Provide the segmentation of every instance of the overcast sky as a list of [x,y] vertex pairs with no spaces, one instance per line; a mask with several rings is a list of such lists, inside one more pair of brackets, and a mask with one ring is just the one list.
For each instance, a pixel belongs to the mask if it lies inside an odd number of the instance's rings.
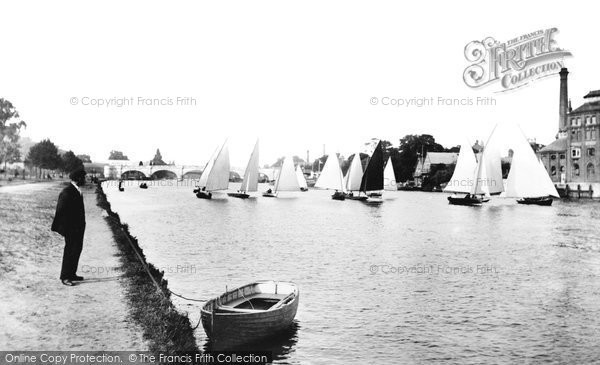
[[[351,154],[374,136],[397,143],[406,134],[429,133],[445,146],[458,145],[464,138],[485,139],[496,123],[518,122],[527,136],[547,145],[557,133],[559,76],[549,77],[512,92],[496,93],[497,86],[474,90],[463,84],[463,70],[469,65],[463,54],[466,43],[491,36],[501,42],[540,29],[557,27],[556,43],[574,54],[563,61],[570,70],[569,91],[575,108],[589,90],[600,88],[599,55],[596,32],[589,31],[597,24],[598,15],[584,4],[543,1],[459,2],[338,1],[186,2],[114,1],[92,2],[2,2],[2,46],[0,96],[13,102],[29,125],[23,134],[37,140],[48,137],[62,148],[91,155],[94,161],[106,160],[111,149],[121,150],[133,160],[149,160],[159,147],[165,160],[185,164],[203,164],[217,145],[230,136],[232,165],[244,166],[257,136],[261,141],[261,165],[272,162],[279,156],[293,154],[305,157],[309,148],[312,160],[324,151]],[[495,97],[496,106],[402,107],[371,105],[370,99],[425,97],[462,98]],[[195,98],[196,105],[138,106],[139,98],[150,98]],[[133,97],[133,105],[118,107],[82,105],[85,100]]]

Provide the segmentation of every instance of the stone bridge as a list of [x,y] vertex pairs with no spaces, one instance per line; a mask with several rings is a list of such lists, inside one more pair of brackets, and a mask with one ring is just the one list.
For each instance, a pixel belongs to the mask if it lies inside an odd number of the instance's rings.
[[118,179],[137,178],[152,179],[175,178],[179,179],[190,178],[198,178],[203,170],[204,166],[186,165],[142,165],[120,164],[111,163],[104,167],[104,176],[108,179]]

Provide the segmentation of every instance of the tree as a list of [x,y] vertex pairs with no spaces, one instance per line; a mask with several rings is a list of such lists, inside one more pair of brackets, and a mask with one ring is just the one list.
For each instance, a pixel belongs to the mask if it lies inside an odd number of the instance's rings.
[[21,153],[20,149],[21,147],[19,143],[15,143],[17,144],[9,144],[5,152],[4,161],[4,166],[5,170],[6,168],[7,163],[11,163],[19,162],[21,159]]
[[90,156],[91,155],[84,154],[80,154],[75,157],[79,158],[83,163],[90,163],[92,162]]
[[110,153],[108,160],[129,160],[129,158],[120,151],[112,150]]
[[58,149],[55,144],[50,141],[49,139],[45,139],[31,147],[28,154],[27,159],[30,164],[36,167],[43,169],[55,170],[62,167],[62,161],[61,157],[58,152]]
[[426,156],[427,152],[444,152],[445,150],[443,146],[435,142],[435,138],[433,136],[426,134],[421,135],[407,135],[400,139],[400,145],[395,164],[394,165],[396,176],[400,182],[404,182],[412,178],[418,159]]
[[62,156],[62,169],[67,173],[80,169],[84,169],[84,166],[82,160],[78,157],[71,151],[67,151],[69,152],[65,152]]
[[154,157],[151,161],[151,165],[166,165],[166,163],[162,160],[162,156],[158,148]]
[[20,116],[18,112],[11,102],[0,97],[0,161],[4,161],[5,165],[8,162],[20,159],[20,152],[17,153],[20,147],[18,143],[20,136],[20,132],[22,128],[26,127],[26,123],[22,120],[20,120]]

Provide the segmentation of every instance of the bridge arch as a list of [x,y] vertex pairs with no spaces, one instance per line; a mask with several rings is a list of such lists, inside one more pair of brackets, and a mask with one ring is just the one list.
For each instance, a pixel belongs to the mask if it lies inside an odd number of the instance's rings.
[[177,173],[174,172],[168,169],[161,169],[159,170],[153,171],[151,175],[150,174],[150,179],[154,180],[169,179],[177,179],[178,177]]
[[186,172],[185,172],[182,177],[184,179],[199,179],[202,174],[202,170],[191,170]]
[[146,179],[147,177],[144,173],[138,170],[128,170],[121,173],[121,179],[126,180],[139,180]]

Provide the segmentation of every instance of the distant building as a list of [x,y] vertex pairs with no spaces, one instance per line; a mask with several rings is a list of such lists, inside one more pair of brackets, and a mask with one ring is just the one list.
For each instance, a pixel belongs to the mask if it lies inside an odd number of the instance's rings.
[[456,164],[458,157],[458,153],[452,152],[427,152],[425,158],[419,160],[416,167],[413,175],[415,184],[420,187],[424,178],[428,176],[433,166],[438,165],[452,165]]
[[559,126],[556,140],[539,151],[539,155],[553,182],[560,188],[567,188],[572,191],[582,190],[588,192],[591,188],[594,197],[600,197],[600,174],[598,170],[600,163],[600,157],[596,153],[600,145],[599,126],[598,121],[600,117],[600,90],[590,91],[584,98],[584,104],[572,111],[568,97],[568,89],[567,82],[568,70],[564,67],[560,72],[559,122]]

